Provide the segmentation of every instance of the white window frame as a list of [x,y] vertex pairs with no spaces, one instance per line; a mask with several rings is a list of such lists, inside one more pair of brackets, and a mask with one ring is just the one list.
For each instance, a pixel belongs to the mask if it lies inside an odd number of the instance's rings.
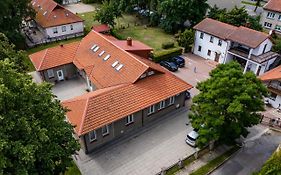
[[210,36],[210,42],[213,43],[214,41],[214,37],[212,36]]
[[54,70],[52,69],[48,69],[47,72],[48,78],[53,78],[54,76]]
[[[92,130],[94,131],[90,131],[89,134],[89,141],[92,142],[98,139],[97,138],[96,130]],[[94,135],[94,138],[91,137]],[[93,135],[92,136],[92,134],[93,134]]]
[[159,109],[157,110],[161,110],[161,109],[165,108],[165,100],[164,100],[160,102],[159,105]]
[[66,32],[66,26],[62,26],[62,32]]
[[70,30],[73,30],[74,29],[72,24],[71,26],[70,24]]
[[[105,136],[109,134],[109,125],[104,125],[102,128],[102,135]],[[105,131],[106,131],[106,132],[105,133]]]
[[276,30],[280,32],[281,30],[281,26],[280,25],[276,25],[275,27],[275,31]]
[[[211,56],[211,53],[213,51],[209,50],[207,51],[207,56]],[[209,52],[210,51],[210,52]],[[209,53],[210,53],[210,54]]]
[[57,27],[54,27],[53,30],[53,34],[57,34],[58,32],[58,31]]
[[173,105],[175,102],[175,96],[173,96],[169,98],[169,105]]
[[204,37],[204,33],[202,31],[200,34],[200,39],[203,39]]
[[148,115],[149,115],[155,112],[155,105],[151,105],[148,109]]
[[274,19],[275,17],[275,13],[271,12],[268,12],[267,17],[267,18]]
[[126,118],[126,125],[130,124],[134,122],[134,116],[132,113],[130,116],[129,114]]
[[201,52],[202,50],[202,46],[199,45],[198,47],[198,51]]
[[222,46],[222,40],[219,39],[218,42],[218,46]]
[[265,28],[269,28],[269,30],[272,26],[272,23],[265,22],[264,25]]

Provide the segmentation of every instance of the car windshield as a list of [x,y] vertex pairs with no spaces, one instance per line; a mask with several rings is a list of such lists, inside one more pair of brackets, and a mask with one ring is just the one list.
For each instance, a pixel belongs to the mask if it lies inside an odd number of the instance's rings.
[[193,138],[188,135],[187,134],[187,138],[192,141],[193,141],[197,140]]

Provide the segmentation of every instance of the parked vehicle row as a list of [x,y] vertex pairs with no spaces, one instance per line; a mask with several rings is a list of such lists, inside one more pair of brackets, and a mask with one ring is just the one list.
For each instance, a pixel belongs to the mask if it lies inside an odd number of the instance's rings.
[[176,57],[173,57],[165,61],[161,61],[160,64],[160,65],[164,67],[170,71],[174,72],[178,70],[179,66],[181,68],[185,66],[185,62],[184,58],[183,58],[179,56],[174,56]]

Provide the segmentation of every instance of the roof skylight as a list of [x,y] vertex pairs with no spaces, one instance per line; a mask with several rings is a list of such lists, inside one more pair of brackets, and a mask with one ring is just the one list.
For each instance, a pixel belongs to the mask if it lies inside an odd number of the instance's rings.
[[96,49],[94,48],[98,45],[94,44],[91,48],[91,50]]
[[124,65],[123,64],[119,64],[115,69],[118,71],[122,70],[121,69]]
[[98,51],[100,47],[98,46],[92,51],[97,52]]
[[44,17],[47,13],[47,12],[46,10],[43,14]]
[[106,54],[106,56],[103,60],[105,61],[109,59],[110,57],[109,53],[107,56]]
[[112,64],[113,69],[119,62],[117,61],[116,61]]
[[97,56],[101,57],[105,52],[106,51],[101,51],[101,53]]

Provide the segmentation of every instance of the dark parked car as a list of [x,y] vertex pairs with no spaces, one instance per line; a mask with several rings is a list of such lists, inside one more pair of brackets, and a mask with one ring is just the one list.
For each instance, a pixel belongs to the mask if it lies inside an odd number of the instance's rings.
[[185,100],[187,100],[191,98],[191,95],[189,91],[186,91],[185,94]]
[[160,65],[164,67],[170,71],[174,72],[178,70],[178,66],[173,62],[166,61],[162,61],[161,60]]
[[184,67],[185,66],[185,62],[184,58],[183,58],[179,56],[177,56],[170,58],[169,62],[170,61],[175,63],[179,66],[177,67]]

